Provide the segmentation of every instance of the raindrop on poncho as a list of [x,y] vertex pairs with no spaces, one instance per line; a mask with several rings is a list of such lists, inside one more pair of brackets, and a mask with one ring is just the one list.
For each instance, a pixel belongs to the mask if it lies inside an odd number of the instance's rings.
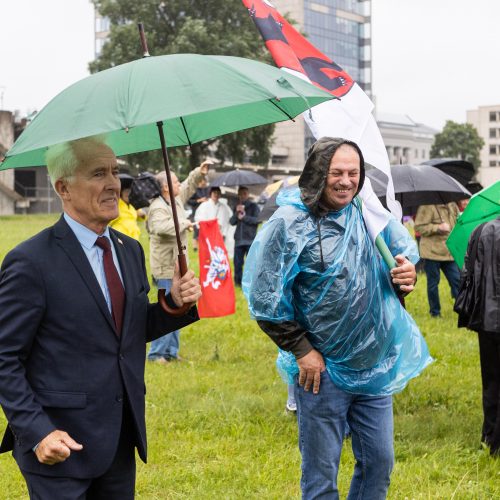
[[[299,189],[281,191],[278,200],[279,208],[257,235],[247,257],[242,287],[248,301],[250,313],[254,319],[273,322],[296,321],[307,330],[308,340],[324,357],[328,373],[336,385],[347,392],[369,395],[389,395],[402,390],[410,379],[418,375],[432,361],[426,343],[413,319],[402,306],[391,283],[389,271],[369,236],[363,220],[359,200],[355,200],[340,211],[331,211],[319,219],[320,233],[318,229],[318,218],[310,214],[300,198]],[[415,264],[419,258],[416,244],[402,225],[396,219],[391,219],[382,234],[393,255],[402,254]],[[292,353],[279,350],[277,366],[287,383],[292,383],[298,373],[298,366]]]

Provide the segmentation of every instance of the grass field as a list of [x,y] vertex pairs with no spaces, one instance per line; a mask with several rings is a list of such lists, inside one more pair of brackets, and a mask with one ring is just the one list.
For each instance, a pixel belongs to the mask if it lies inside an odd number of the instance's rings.
[[[201,321],[184,330],[181,335],[181,354],[189,361],[168,366],[148,365],[146,370],[149,465],[138,463],[137,499],[278,499],[299,498],[300,457],[297,446],[296,418],[284,414],[286,391],[274,368],[276,349],[249,317],[243,295],[237,290],[237,313],[230,317]],[[389,492],[390,499],[485,499],[500,498],[500,462],[490,458],[488,451],[480,448],[480,432],[482,420],[477,339],[474,333],[457,329],[446,279],[441,288],[443,319],[432,319],[428,316],[424,274],[420,275],[416,290],[406,302],[426,338],[435,361],[424,373],[394,398],[396,463]],[[0,216],[0,261],[14,245],[55,221],[55,216]],[[0,455],[0,500],[27,498],[27,491],[12,456]],[[341,497],[346,496],[354,462],[348,441],[343,453],[339,481]],[[192,267],[197,267],[196,256],[191,254]],[[5,426],[3,413],[0,417],[0,430]],[[148,245],[145,237],[142,242],[147,251]]]

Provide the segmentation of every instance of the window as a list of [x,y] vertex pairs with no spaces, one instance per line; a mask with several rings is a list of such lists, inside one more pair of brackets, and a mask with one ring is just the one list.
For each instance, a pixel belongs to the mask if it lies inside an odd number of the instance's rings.
[[110,19],[107,17],[99,17],[95,19],[95,31],[98,32],[106,32],[110,30]]
[[415,149],[415,159],[418,159],[419,150],[417,149]]
[[489,164],[490,167],[495,167],[497,164],[497,162],[495,161],[490,161]]
[[496,155],[497,151],[497,146],[495,145],[490,145],[489,150],[489,154],[492,155]]
[[422,149],[422,158],[425,159],[426,155],[425,149]]
[[493,128],[490,128],[489,131],[489,137],[492,138],[496,138],[497,136],[497,129]]
[[497,112],[490,112],[489,115],[489,120],[492,121],[497,121]]

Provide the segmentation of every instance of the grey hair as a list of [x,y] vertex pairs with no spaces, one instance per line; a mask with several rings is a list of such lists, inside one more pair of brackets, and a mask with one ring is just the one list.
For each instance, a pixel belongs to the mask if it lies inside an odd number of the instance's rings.
[[55,184],[57,180],[63,178],[70,181],[73,177],[78,164],[76,155],[70,142],[66,142],[49,147],[45,155],[48,172],[52,186],[55,188]]
[[162,171],[155,175],[156,180],[159,182],[159,183],[161,187],[165,186],[168,190],[168,186],[167,177],[165,171]]
[[75,146],[82,145],[94,146],[104,144],[104,137],[98,136],[90,137],[62,143],[49,147],[45,154],[45,158],[50,179],[52,185],[55,190],[55,183],[60,179],[64,179],[71,182],[76,170],[78,166],[78,159],[75,150]]

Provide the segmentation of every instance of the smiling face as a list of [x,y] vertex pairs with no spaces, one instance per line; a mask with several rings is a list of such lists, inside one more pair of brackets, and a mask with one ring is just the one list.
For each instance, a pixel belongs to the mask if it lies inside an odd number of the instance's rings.
[[327,175],[324,189],[321,198],[322,203],[327,207],[334,210],[340,210],[349,204],[357,192],[360,180],[360,158],[356,150],[348,145],[341,145],[336,151],[331,160]]
[[112,150],[105,145],[93,143],[90,147],[88,144],[82,145],[74,144],[74,151],[78,164],[74,175],[70,178],[61,178],[56,181],[55,187],[62,200],[64,211],[75,220],[98,234],[102,234],[109,222],[118,217],[118,203],[120,191],[120,181],[118,177],[119,171],[116,158]]

